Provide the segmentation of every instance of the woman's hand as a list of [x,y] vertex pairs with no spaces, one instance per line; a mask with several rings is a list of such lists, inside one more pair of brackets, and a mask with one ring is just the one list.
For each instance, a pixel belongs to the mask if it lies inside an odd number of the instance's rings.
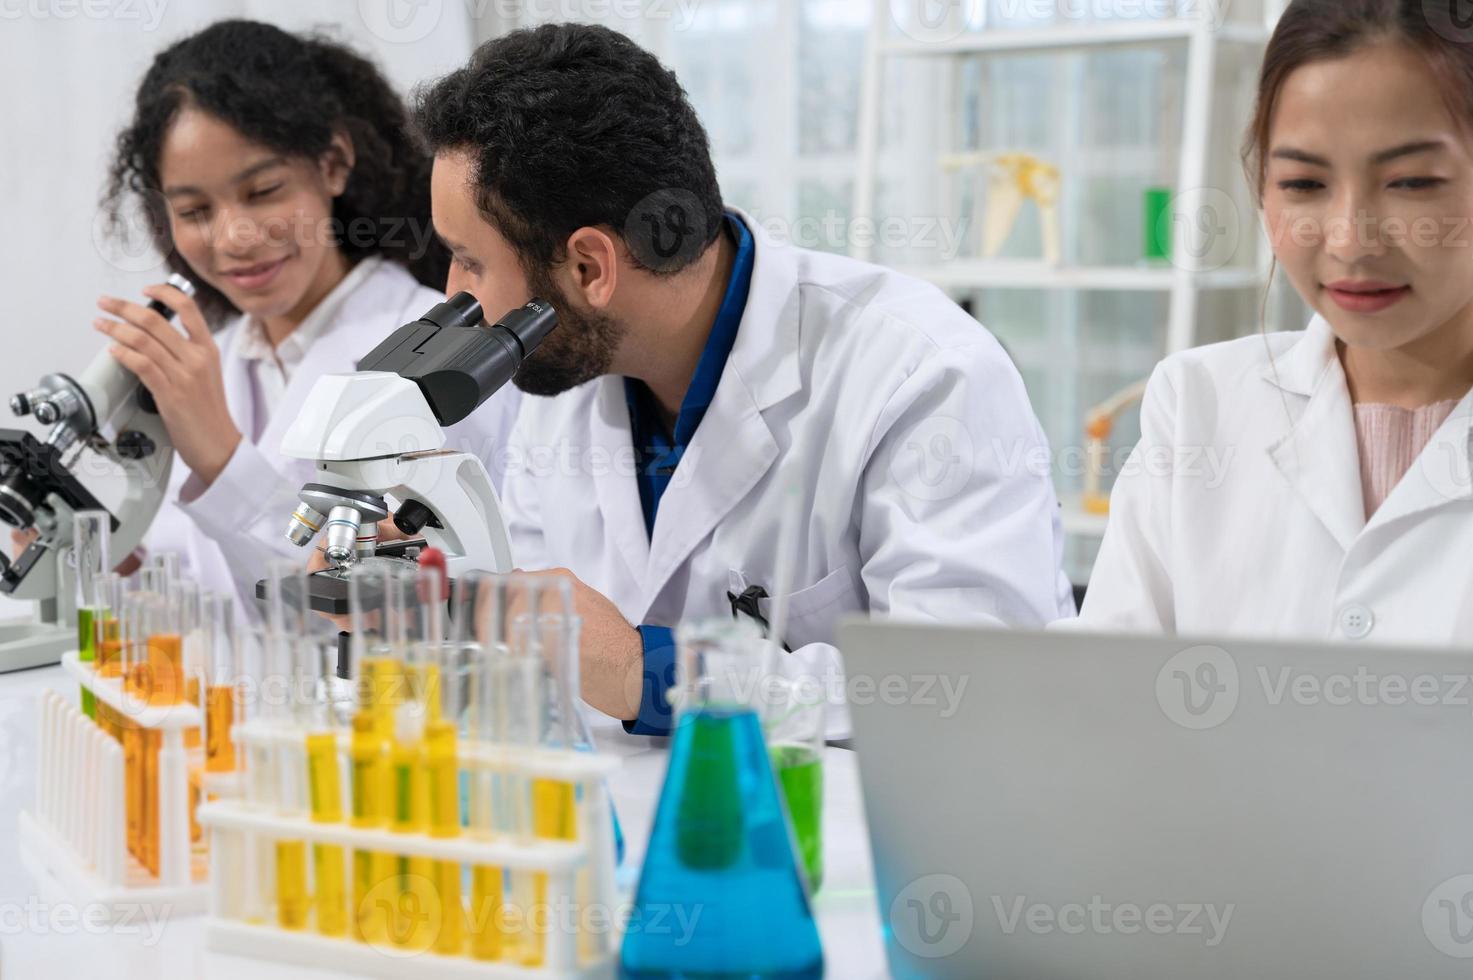
[[242,436],[230,415],[226,399],[219,351],[194,300],[173,286],[161,285],[144,288],[143,294],[173,309],[186,332],[183,336],[166,318],[142,305],[104,295],[96,305],[119,319],[97,318],[93,326],[113,341],[110,353],[122,366],[135,373],[152,394],[173,445],[181,460],[205,486],[211,485],[230,460]]

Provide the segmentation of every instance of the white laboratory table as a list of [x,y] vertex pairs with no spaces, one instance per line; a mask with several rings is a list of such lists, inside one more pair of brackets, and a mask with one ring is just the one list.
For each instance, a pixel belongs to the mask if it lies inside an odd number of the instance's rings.
[[[280,977],[295,980],[337,980],[346,975],[298,968],[208,952],[201,917],[176,918],[151,927],[141,922],[101,933],[59,917],[53,926],[32,912],[40,899],[34,882],[21,865],[15,848],[18,811],[30,806],[34,791],[36,694],[48,686],[64,691],[70,685],[60,667],[49,667],[0,675],[0,980],[48,980],[53,977],[84,976],[91,980],[173,980],[178,977],[217,980],[262,980]],[[855,756],[850,751],[829,749],[825,769],[825,880],[815,903],[825,952],[827,977],[863,980],[887,976]],[[625,834],[627,850],[621,881],[629,890],[642,855],[666,765],[664,740],[627,736],[612,722],[595,730],[600,750],[623,757],[623,767],[610,784]],[[413,976],[413,966],[406,963],[405,976]]]

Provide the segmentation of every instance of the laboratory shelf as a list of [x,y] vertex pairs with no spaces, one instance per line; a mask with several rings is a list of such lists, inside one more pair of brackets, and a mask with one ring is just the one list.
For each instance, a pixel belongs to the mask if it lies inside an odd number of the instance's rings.
[[930,282],[945,290],[990,289],[1169,292],[1185,279],[1193,288],[1205,290],[1257,289],[1263,286],[1264,278],[1257,269],[1231,267],[1211,271],[1193,272],[1168,266],[1059,266],[1039,261],[983,260],[957,260],[933,265],[898,267],[901,272]]
[[894,39],[882,44],[883,54],[906,57],[928,57],[973,54],[1067,51],[1104,46],[1125,46],[1189,40],[1197,33],[1210,33],[1216,40],[1240,44],[1263,45],[1270,35],[1262,25],[1230,23],[1215,27],[1208,20],[1197,18],[1110,22],[1068,27],[1051,26],[1042,28],[996,29],[963,33],[955,38],[930,40],[916,39]]

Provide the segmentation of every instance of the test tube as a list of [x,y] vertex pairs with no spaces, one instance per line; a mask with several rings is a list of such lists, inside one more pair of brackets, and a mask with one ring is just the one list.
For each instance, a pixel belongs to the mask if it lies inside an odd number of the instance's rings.
[[[420,657],[424,669],[425,693],[424,749],[429,827],[430,836],[446,838],[459,836],[461,825],[456,729],[461,713],[458,681],[445,632],[444,616],[448,584],[441,567],[420,567],[416,579],[421,624]],[[439,954],[458,955],[465,950],[466,932],[461,893],[461,866],[455,861],[432,862],[433,901],[439,912],[439,931],[433,938],[433,948]]]
[[[351,673],[354,683],[356,708],[351,720],[350,765],[351,825],[361,828],[380,828],[388,826],[392,801],[387,750],[393,703],[398,698],[398,659],[388,637],[388,594],[393,581],[385,575],[385,564],[363,562],[349,576]],[[352,855],[353,902],[351,924],[353,938],[363,942],[385,943],[389,940],[390,906],[380,899],[380,885],[390,880],[394,868],[391,854],[355,848]]]
[[[241,692],[235,703],[237,727],[251,734],[237,746],[237,762],[243,769],[246,803],[259,810],[274,810],[276,803],[277,789],[276,754],[266,734],[275,720],[276,707],[273,702],[281,696],[282,678],[271,675],[273,638],[267,630],[252,626],[239,626],[233,630],[233,665],[238,676],[251,682],[251,690]],[[243,860],[247,870],[240,899],[247,922],[264,923],[268,915],[268,897],[274,893],[276,863],[267,842],[256,834],[246,835],[243,846]]]
[[[94,664],[96,655],[96,621],[105,616],[104,595],[101,587],[103,577],[110,572],[109,555],[110,516],[106,511],[84,509],[73,516],[73,560],[76,570],[78,650],[79,661]],[[81,691],[82,712],[89,718],[96,718],[96,704],[94,694],[84,687]]]
[[198,698],[204,725],[203,739],[205,771],[212,774],[227,774],[236,771],[236,754],[232,731],[237,697],[237,683],[241,675],[238,663],[239,647],[236,641],[232,598],[227,594],[211,593],[206,600],[210,613],[201,663],[201,681]]
[[170,553],[161,556],[154,570],[152,598],[146,605],[146,642],[151,684],[147,697],[151,704],[177,704],[185,699],[183,651],[183,618],[185,614],[180,601],[184,586],[178,579],[178,556]]
[[[206,608],[207,593],[203,592],[196,583],[182,580],[176,583],[175,595],[181,638],[181,669],[184,682],[184,699],[195,706],[200,703],[200,680],[203,669],[204,645],[206,641],[207,620],[214,612]],[[186,750],[198,750],[201,745],[201,733],[198,727],[185,729],[183,741]]]
[[[335,672],[336,646],[305,638],[299,647],[304,659],[302,673],[315,681],[311,695],[311,717],[305,738],[311,819],[314,823],[337,824],[343,819],[338,753],[338,731],[332,712],[330,693],[331,680]],[[317,932],[327,936],[342,936],[347,932],[346,875],[343,850],[340,846],[317,843],[312,847]]]
[[[505,676],[498,713],[501,724],[501,741],[522,756],[537,749],[546,723],[545,672],[537,624],[543,582],[534,576],[514,575],[508,577],[509,601],[509,652],[503,663]],[[521,842],[530,843],[544,827],[552,828],[562,796],[558,788],[515,772],[508,774],[503,794],[505,829]],[[515,958],[527,967],[540,966],[544,959],[543,937],[532,930],[531,915],[546,887],[545,873],[514,871],[509,874],[513,904],[521,913]],[[539,804],[543,815],[539,822]]]
[[[108,572],[98,584],[103,603],[101,615],[94,618],[94,633],[95,669],[100,677],[111,680],[123,678],[123,644],[121,626],[124,599],[127,594],[127,580],[113,572]],[[120,714],[105,702],[97,702],[96,718],[100,727],[118,741],[122,741],[122,722]]]
[[[395,706],[390,755],[392,790],[391,831],[405,834],[424,833],[429,827],[429,783],[424,763],[424,734],[430,706],[428,696],[431,686],[438,688],[426,641],[431,621],[439,622],[432,611],[426,615],[423,599],[426,589],[432,599],[439,594],[438,576],[430,574],[421,582],[418,568],[389,571],[384,580],[389,599],[384,605],[392,645],[402,651],[404,698]],[[392,939],[396,945],[419,952],[431,947],[434,940],[428,926],[440,918],[434,885],[434,863],[431,859],[399,854],[395,862],[397,893]]]
[[[315,672],[303,657],[305,619],[302,606],[306,597],[305,568],[292,560],[274,560],[268,564],[268,656],[272,665],[270,675],[286,679],[285,704],[273,712],[276,725],[305,733]],[[287,930],[302,930],[307,927],[311,909],[305,840],[284,838],[276,841],[276,898],[278,926]],[[304,741],[278,746],[276,760],[278,781],[277,798],[279,812],[292,817],[306,814],[307,764]]]
[[[480,572],[468,572],[457,581],[452,645],[457,657],[466,664],[468,700],[466,724],[467,735],[483,756],[498,740],[497,704],[501,701],[500,689],[505,673],[500,662],[507,654],[502,641],[506,591],[500,577]],[[486,962],[500,959],[506,946],[503,930],[504,874],[499,866],[477,865],[471,869],[472,893],[468,925],[471,957]],[[467,833],[480,840],[491,840],[497,835],[501,775],[482,764],[470,769],[467,798]]]

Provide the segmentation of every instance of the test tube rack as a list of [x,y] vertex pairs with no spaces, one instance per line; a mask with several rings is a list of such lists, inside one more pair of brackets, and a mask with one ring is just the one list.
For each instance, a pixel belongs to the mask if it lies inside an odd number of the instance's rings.
[[[205,923],[209,948],[218,952],[371,977],[398,978],[411,974],[420,980],[600,980],[616,976],[619,944],[612,807],[605,780],[622,765],[620,759],[585,751],[539,747],[530,749],[462,740],[457,747],[458,779],[481,773],[572,783],[577,791],[576,839],[566,842],[507,835],[477,837],[463,826],[461,836],[447,837],[313,821],[307,813],[285,813],[242,797],[202,804],[197,819],[212,834],[209,915]],[[609,929],[591,933],[547,927],[541,965],[474,959],[470,955],[393,949],[386,944],[318,934],[311,925],[299,930],[282,928],[271,916],[247,915],[251,902],[241,896],[259,894],[260,882],[240,877],[259,874],[257,860],[231,861],[229,853],[269,854],[278,840],[337,846],[347,851],[368,851],[546,876],[545,903],[604,909]],[[284,769],[306,772],[304,733],[267,723],[247,722],[233,728],[238,749],[250,760],[252,747],[303,754]],[[340,774],[348,771],[351,735],[341,732],[336,740]],[[219,834],[240,835],[244,849],[215,846]],[[343,893],[354,893],[343,881]]]
[[188,765],[183,731],[200,725],[200,712],[193,704],[145,705],[124,690],[121,678],[101,676],[73,650],[62,655],[62,668],[100,703],[109,706],[137,726],[162,732],[158,763],[159,803],[159,875],[154,876],[127,851],[123,748],[93,720],[86,717],[67,697],[48,689],[39,695],[37,790],[34,812],[21,811],[18,823],[21,860],[43,889],[61,901],[105,909],[101,915],[110,921],[149,908],[174,917],[205,912],[209,891],[201,880],[206,866],[193,855],[190,840]]

